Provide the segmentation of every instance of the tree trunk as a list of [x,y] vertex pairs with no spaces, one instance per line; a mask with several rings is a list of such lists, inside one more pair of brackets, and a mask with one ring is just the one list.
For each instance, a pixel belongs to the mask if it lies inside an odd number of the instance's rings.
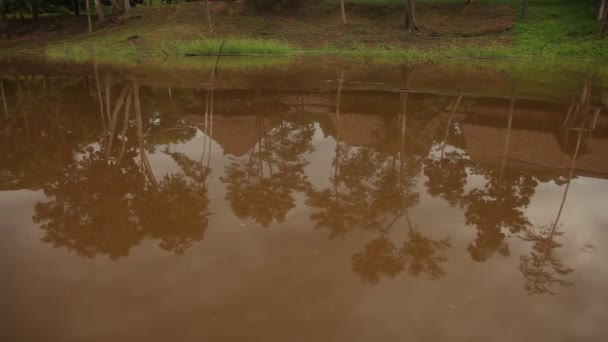
[[527,19],[528,13],[528,0],[522,0],[522,8],[521,17],[523,20]]
[[348,24],[346,16],[344,0],[340,0],[341,13],[342,19],[342,23],[343,25],[347,25]]
[[113,14],[115,15],[120,14],[123,12],[123,8],[121,4],[116,0],[110,0],[113,7]]
[[600,22],[601,22],[603,15],[604,10],[606,6],[606,0],[601,0],[600,2],[600,6],[598,12],[597,21]]
[[130,0],[124,0],[123,5],[124,10],[124,14],[128,15],[129,14],[130,14],[131,9],[130,4]]
[[78,0],[73,0],[73,4],[74,14],[75,16],[79,16],[80,15],[80,11],[79,2]]
[[85,5],[87,17],[88,25],[88,32],[91,33],[92,33],[92,26],[90,10],[90,0],[85,0]]
[[32,16],[33,20],[38,20],[39,18],[39,9],[37,0],[30,0],[30,4]]
[[406,0],[405,26],[408,32],[412,32],[420,30],[416,22],[415,15],[415,0]]
[[0,0],[0,8],[1,16],[2,20],[6,20],[7,18],[8,9],[7,2],[9,0]]
[[97,17],[99,22],[101,22],[105,20],[105,16],[103,11],[103,7],[101,3],[101,0],[93,0],[95,1],[95,5]]
[[205,8],[206,15],[210,33],[213,33],[213,28],[211,18],[209,5],[208,0],[202,0],[203,4],[203,5]]
[[598,32],[598,38],[602,38],[604,31],[605,31],[606,21],[608,14],[608,6],[604,6],[603,10],[601,14],[600,26]]

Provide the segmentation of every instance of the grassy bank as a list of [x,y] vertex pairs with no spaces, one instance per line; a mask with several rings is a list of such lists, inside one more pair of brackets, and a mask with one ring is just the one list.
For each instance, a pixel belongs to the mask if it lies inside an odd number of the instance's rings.
[[[286,56],[315,54],[373,58],[380,60],[395,60],[434,61],[449,58],[502,58],[550,62],[572,59],[608,60],[608,38],[599,41],[595,36],[597,25],[587,3],[562,0],[554,1],[531,1],[528,20],[519,19],[519,0],[497,0],[492,3],[479,5],[471,10],[463,1],[420,1],[419,9],[422,32],[408,35],[399,25],[402,15],[401,1],[387,0],[354,0],[349,10],[350,25],[344,27],[340,24],[337,10],[334,5],[322,2],[291,16],[261,15],[245,11],[234,14],[235,10],[224,10],[214,14],[214,34],[209,34],[198,4],[192,3],[169,6],[138,7],[142,19],[114,27],[102,29],[91,35],[81,35],[48,45],[41,50],[50,59],[80,62],[91,60],[111,64],[127,64],[151,57],[217,54],[223,42],[223,54],[238,55]],[[450,19],[448,11],[461,11],[462,21],[455,20],[454,29],[447,25],[441,26],[442,18]],[[506,31],[484,33],[493,23],[492,11],[501,13],[495,18],[504,25],[497,28],[512,27]],[[480,26],[486,26],[475,32],[476,20]],[[472,23],[466,23],[468,14]]]

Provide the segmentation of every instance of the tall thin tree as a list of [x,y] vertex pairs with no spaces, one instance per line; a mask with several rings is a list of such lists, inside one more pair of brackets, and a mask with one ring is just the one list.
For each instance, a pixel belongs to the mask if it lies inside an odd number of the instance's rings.
[[341,15],[342,19],[342,23],[343,25],[347,25],[348,24],[346,16],[344,0],[340,0]]
[[90,5],[89,0],[85,0],[85,6],[87,15],[88,27],[88,32],[91,33],[92,33],[92,27]]

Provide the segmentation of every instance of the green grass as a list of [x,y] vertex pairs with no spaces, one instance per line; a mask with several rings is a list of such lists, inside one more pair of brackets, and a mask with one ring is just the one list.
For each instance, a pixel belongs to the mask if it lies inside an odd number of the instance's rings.
[[516,24],[513,31],[514,45],[510,52],[511,56],[532,55],[547,58],[558,58],[562,57],[608,59],[608,38],[600,39],[595,38],[598,29],[598,25],[588,3],[583,1],[573,1],[559,0],[557,1],[534,1],[530,3],[528,20],[519,20]]
[[45,49],[45,56],[52,60],[67,61],[79,63],[90,61],[95,61],[107,64],[133,64],[138,55],[137,49],[134,46],[126,44],[118,46],[105,45],[77,42],[71,42],[50,46]]
[[266,40],[250,38],[241,38],[219,39],[214,38],[212,39],[204,39],[186,40],[165,44],[164,49],[167,53],[177,55],[195,54],[202,55],[217,55],[222,46],[222,54],[245,55],[289,55],[297,52],[293,47],[286,43],[281,42],[277,40]]
[[[222,42],[226,42],[221,52],[225,54],[240,55],[285,56],[300,54],[310,54],[337,55],[358,58],[372,58],[376,61],[398,63],[405,60],[419,62],[430,61],[434,62],[452,59],[491,58],[517,59],[529,63],[541,62],[551,64],[568,59],[608,60],[608,37],[601,40],[596,39],[597,24],[587,2],[581,1],[559,0],[533,0],[529,6],[529,18],[524,21],[518,18],[512,31],[505,34],[511,39],[511,43],[484,44],[472,42],[459,44],[450,39],[440,40],[433,45],[421,47],[400,48],[388,46],[374,47],[345,39],[343,45],[301,49],[282,40],[236,37],[239,31],[211,38],[199,37],[188,39],[170,34],[146,36],[146,32],[158,29],[158,21],[149,20],[136,25],[131,25],[113,30],[101,31],[84,38],[46,47],[45,53],[50,59],[80,62],[91,60],[112,64],[128,64],[148,57],[183,56],[187,54],[214,55],[218,53]],[[353,0],[353,2],[381,6],[399,6],[402,0]],[[492,3],[508,4],[520,11],[520,0],[486,0]],[[133,34],[144,35],[143,41],[135,47],[125,39]],[[364,25],[357,29],[368,35],[371,28]],[[263,20],[258,17],[244,17],[243,20]],[[420,0],[419,3],[439,2],[437,0]],[[464,0],[443,0],[439,3],[459,1]],[[172,23],[166,22],[167,27],[173,29]],[[379,32],[378,41],[383,39]],[[304,31],[301,37],[307,37]],[[153,6],[145,10],[157,8]]]

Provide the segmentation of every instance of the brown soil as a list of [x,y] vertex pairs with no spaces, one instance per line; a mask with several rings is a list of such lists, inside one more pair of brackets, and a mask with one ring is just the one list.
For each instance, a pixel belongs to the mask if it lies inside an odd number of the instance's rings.
[[[237,36],[279,39],[304,48],[313,48],[325,46],[348,46],[363,45],[396,47],[421,46],[431,46],[443,43],[483,44],[489,41],[508,42],[508,36],[501,34],[512,27],[516,14],[511,6],[496,4],[434,3],[417,5],[417,19],[422,31],[411,34],[405,31],[403,24],[403,8],[395,5],[370,5],[347,3],[348,26],[341,25],[338,6],[334,3],[311,3],[297,10],[262,14],[253,12],[241,2],[230,2],[210,1],[215,37],[232,37]],[[200,2],[150,7],[137,6],[135,19],[118,19],[96,28],[95,37],[123,31],[137,33],[142,39],[140,43],[151,44],[178,39],[200,38],[209,35],[204,8]],[[87,37],[86,16],[55,16],[42,18],[37,21],[30,20],[0,23],[0,48],[28,47],[35,48],[43,44],[70,39]]]

